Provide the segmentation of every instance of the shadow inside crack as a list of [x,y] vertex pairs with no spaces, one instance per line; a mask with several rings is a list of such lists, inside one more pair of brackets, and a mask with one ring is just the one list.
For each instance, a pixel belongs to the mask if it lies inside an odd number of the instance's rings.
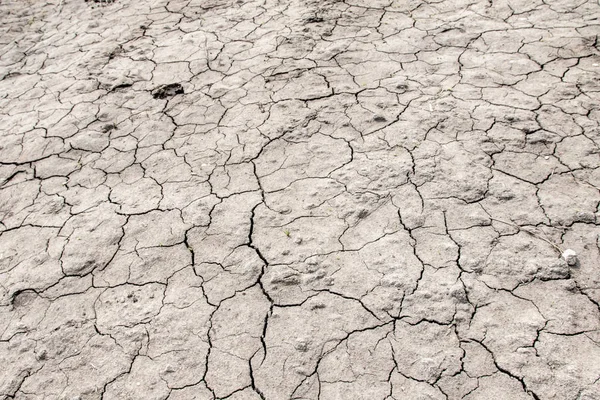
[[158,88],[153,91],[153,97],[156,99],[166,99],[174,96],[178,94],[184,94],[183,86],[177,83],[170,84],[164,85]]

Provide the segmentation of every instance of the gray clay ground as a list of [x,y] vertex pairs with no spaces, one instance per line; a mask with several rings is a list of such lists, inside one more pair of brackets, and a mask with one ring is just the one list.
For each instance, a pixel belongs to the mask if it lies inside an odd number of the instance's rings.
[[[519,399],[600,400],[600,50],[600,6],[596,0],[122,0],[111,2],[74,0],[0,0],[0,399],[233,399],[237,400],[338,399]],[[560,254],[569,248],[577,253],[577,263],[569,266]]]

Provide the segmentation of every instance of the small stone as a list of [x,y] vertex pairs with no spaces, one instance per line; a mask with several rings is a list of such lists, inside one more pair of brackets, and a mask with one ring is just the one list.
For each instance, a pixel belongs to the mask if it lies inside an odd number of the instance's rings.
[[43,361],[47,359],[47,354],[46,350],[42,350],[39,354],[36,355],[36,359],[39,361]]
[[283,215],[287,215],[287,214],[291,213],[292,209],[289,207],[284,207],[279,210],[279,213]]
[[298,339],[294,347],[295,347],[295,349],[301,352],[305,352],[308,351],[309,347],[309,344],[307,340],[304,340]]
[[309,265],[317,265],[318,263],[318,259],[315,257],[311,257],[313,258],[310,258],[305,262]]
[[566,249],[562,254],[563,259],[566,261],[569,266],[573,266],[577,264],[577,254],[574,250],[570,249]]

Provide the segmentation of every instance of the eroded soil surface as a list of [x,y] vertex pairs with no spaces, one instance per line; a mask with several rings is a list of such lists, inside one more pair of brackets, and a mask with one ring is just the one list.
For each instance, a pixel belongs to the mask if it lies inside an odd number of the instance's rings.
[[[593,0],[151,0],[85,1],[0,0],[0,399],[233,399],[237,400],[338,399],[516,399],[600,400],[600,50],[600,4]],[[577,254],[567,262],[560,254],[569,249]]]

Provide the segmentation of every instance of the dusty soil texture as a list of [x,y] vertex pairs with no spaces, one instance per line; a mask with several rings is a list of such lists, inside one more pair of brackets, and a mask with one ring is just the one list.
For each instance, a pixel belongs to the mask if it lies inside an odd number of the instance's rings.
[[600,400],[600,6],[597,0],[63,0],[0,0],[0,399],[336,400],[506,399]]

